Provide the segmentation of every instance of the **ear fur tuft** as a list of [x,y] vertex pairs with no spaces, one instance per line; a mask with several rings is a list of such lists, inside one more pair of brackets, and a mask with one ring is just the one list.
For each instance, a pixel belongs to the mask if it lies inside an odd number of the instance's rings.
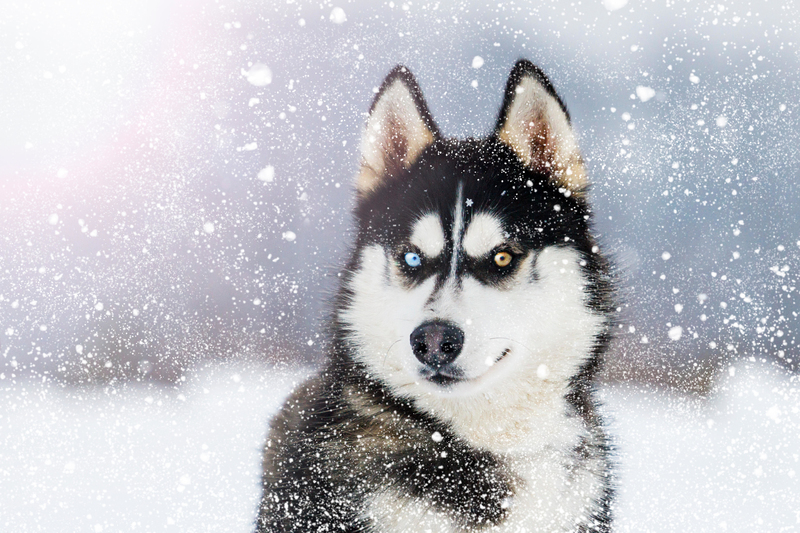
[[587,175],[566,107],[544,73],[529,60],[518,60],[511,72],[506,87],[503,102],[495,130],[496,137],[509,146],[527,166],[550,176],[557,185],[576,193],[582,192],[588,185]]
[[361,165],[356,184],[358,192],[366,195],[386,179],[396,175],[413,164],[425,148],[440,137],[439,131],[432,118],[419,86],[410,71],[402,65],[397,65],[385,78],[372,104],[362,137],[361,148]]

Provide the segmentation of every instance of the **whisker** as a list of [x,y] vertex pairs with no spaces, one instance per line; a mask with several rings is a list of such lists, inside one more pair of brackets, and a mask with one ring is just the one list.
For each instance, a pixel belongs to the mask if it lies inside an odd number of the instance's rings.
[[382,364],[385,366],[386,359],[387,359],[389,354],[391,350],[395,345],[403,340],[404,339],[400,338],[391,345],[390,346],[387,350]]
[[491,337],[493,338],[489,338],[489,340],[507,340],[512,342],[518,344],[523,347],[527,350],[533,355],[534,351],[524,344],[520,342],[510,338],[506,337]]

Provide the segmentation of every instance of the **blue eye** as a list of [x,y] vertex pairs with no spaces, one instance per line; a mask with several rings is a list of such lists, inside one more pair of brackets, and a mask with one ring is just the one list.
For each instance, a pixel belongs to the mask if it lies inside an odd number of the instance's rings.
[[404,258],[407,264],[411,267],[417,267],[421,265],[421,258],[417,253],[409,252],[405,254]]

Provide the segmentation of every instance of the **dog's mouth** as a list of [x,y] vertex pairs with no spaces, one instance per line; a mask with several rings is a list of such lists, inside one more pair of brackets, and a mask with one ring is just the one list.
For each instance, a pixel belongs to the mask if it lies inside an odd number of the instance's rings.
[[495,360],[493,364],[497,364],[498,363],[502,360],[509,354],[511,350],[510,348],[507,348],[503,350],[503,351]]
[[[426,367],[420,370],[420,375],[427,381],[441,387],[449,387],[462,382],[476,381],[480,379],[483,375],[473,378],[467,377],[461,368],[453,364],[448,364],[438,368]],[[508,356],[511,351],[511,348],[506,348],[494,360],[490,366],[494,366]]]
[[454,377],[445,375],[441,373],[437,373],[427,378],[427,380],[439,386],[446,387],[450,386],[465,380],[465,379],[458,377]]
[[428,381],[440,386],[449,386],[465,380],[465,376],[462,369],[452,364],[448,364],[438,368],[426,367],[420,370],[420,375]]

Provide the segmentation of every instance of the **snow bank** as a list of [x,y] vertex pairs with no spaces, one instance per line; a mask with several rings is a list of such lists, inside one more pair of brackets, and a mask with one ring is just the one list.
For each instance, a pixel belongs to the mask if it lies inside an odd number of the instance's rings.
[[620,469],[619,516],[616,530],[622,533],[697,531],[761,532],[798,531],[800,525],[800,379],[787,377],[761,365],[739,363],[729,369],[716,394],[707,400],[670,395],[654,389],[608,388],[602,392],[613,418],[612,426],[617,436]]
[[260,453],[270,414],[277,410],[298,376],[265,368],[215,366],[193,377],[180,389],[130,387],[113,393],[62,389],[30,384],[0,391],[0,494],[0,531],[30,532],[81,531],[184,531],[189,532],[250,531],[258,496]]
[[[31,383],[0,388],[0,526],[0,531],[187,531],[249,531],[259,496],[260,452],[268,421],[294,384],[309,372],[286,372],[258,366],[216,365],[197,373],[178,389],[131,386],[115,391],[67,389]],[[732,531],[765,532],[789,531],[800,525],[800,462],[800,384],[765,367],[740,363],[722,382],[717,394],[708,400],[676,396],[654,389],[637,389],[627,385],[604,388],[603,395],[617,438],[621,474],[618,532]]]

